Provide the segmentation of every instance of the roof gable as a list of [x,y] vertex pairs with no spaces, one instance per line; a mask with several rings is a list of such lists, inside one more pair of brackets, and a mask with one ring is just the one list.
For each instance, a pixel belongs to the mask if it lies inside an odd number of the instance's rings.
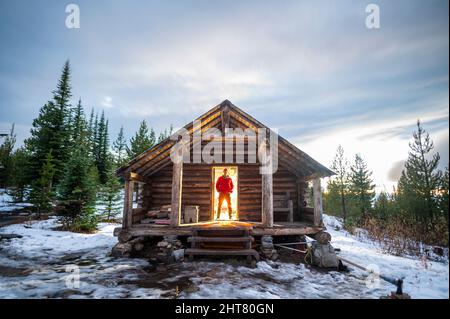
[[[225,133],[225,128],[239,128],[244,129],[249,128],[255,130],[262,128],[272,131],[269,128],[233,104],[229,100],[225,100],[176,132],[172,136],[178,136],[186,129],[192,137],[193,132],[202,132],[202,134],[209,129],[215,128]],[[333,175],[333,172],[313,159],[308,155],[280,136],[278,136],[278,157],[279,165],[283,166],[300,178],[309,179],[315,177],[323,177]],[[132,172],[144,176],[149,176],[154,174],[171,163],[170,154],[170,149],[177,141],[170,138],[167,138],[131,160],[131,161],[117,170],[117,174],[122,176]],[[191,140],[190,150],[191,156],[193,151],[193,143]],[[201,123],[201,127],[194,127],[194,123]]]

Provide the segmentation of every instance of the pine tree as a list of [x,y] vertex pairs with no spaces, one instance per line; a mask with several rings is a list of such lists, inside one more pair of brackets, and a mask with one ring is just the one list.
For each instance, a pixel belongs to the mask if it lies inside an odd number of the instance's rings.
[[29,199],[31,204],[33,204],[33,209],[38,215],[40,219],[41,214],[48,214],[52,209],[52,202],[54,198],[55,193],[54,192],[52,183],[55,172],[53,161],[52,153],[50,150],[46,157],[46,159],[39,173],[39,178],[32,183],[32,185]]
[[68,160],[65,165],[63,177],[58,188],[58,196],[62,206],[62,211],[63,221],[66,227],[76,231],[91,231],[95,229],[97,224],[97,219],[95,215],[95,206],[98,177],[97,170],[90,151],[90,146],[87,125],[82,109],[79,109],[78,123],[74,123],[74,127],[80,127],[81,129]]
[[0,146],[0,187],[5,188],[11,185],[11,179],[13,176],[12,172],[13,160],[13,151],[15,146],[16,140],[16,135],[14,130],[15,126],[13,123],[9,134],[4,137],[4,141]]
[[121,213],[122,207],[120,192],[122,186],[119,180],[115,174],[114,170],[110,169],[108,173],[106,183],[101,187],[101,191],[99,197],[99,202],[102,207],[101,214],[108,222],[112,220],[115,216]]
[[127,143],[123,130],[123,125],[120,129],[119,133],[116,140],[114,141],[112,146],[113,150],[115,153],[115,163],[116,167],[119,167],[126,163],[128,159],[127,156],[126,149],[127,151]]
[[367,217],[367,213],[371,210],[372,206],[372,202],[375,195],[374,189],[375,189],[372,178],[372,173],[367,167],[367,165],[363,159],[360,154],[356,154],[354,161],[350,168],[349,181],[349,186],[351,194],[357,209],[363,218]]
[[166,139],[166,138],[170,137],[170,136],[173,132],[173,125],[171,124],[169,129],[168,130],[166,129],[162,132],[160,134],[158,138],[157,144],[158,143],[159,143]]
[[83,133],[86,129],[86,125],[84,113],[81,101],[81,99],[79,99],[77,106],[74,112],[73,122],[72,126],[72,130],[71,132],[73,141],[78,141]]
[[344,156],[344,150],[340,144],[337,149],[336,154],[331,167],[336,174],[336,176],[332,178],[331,186],[335,188],[339,193],[341,215],[345,224],[347,217],[347,204],[348,182],[348,162]]
[[378,219],[384,220],[388,217],[389,213],[389,200],[388,195],[386,192],[382,191],[379,195],[375,201],[374,205],[374,209],[375,215]]
[[24,142],[30,154],[29,169],[28,169],[30,181],[39,177],[39,171],[45,161],[47,155],[51,150],[54,161],[55,169],[54,181],[58,182],[61,176],[64,163],[66,162],[71,147],[70,138],[71,107],[69,102],[71,97],[70,72],[70,65],[68,61],[64,65],[56,90],[53,93],[53,99],[47,103],[41,108],[38,117],[32,122],[31,137]]
[[88,126],[88,133],[89,147],[91,151],[93,156],[94,156],[93,152],[95,137],[95,116],[93,107],[91,110]]
[[103,111],[100,118],[101,119],[97,122],[94,143],[94,150],[93,150],[95,161],[99,176],[99,179],[102,184],[106,183],[107,177],[110,157],[109,146],[109,135],[108,131],[109,121],[105,117]]
[[128,154],[130,158],[135,157],[150,148],[155,144],[155,133],[153,129],[149,129],[147,124],[144,119],[140,124],[140,126],[134,137],[131,138],[130,143],[130,147],[128,150]]
[[447,220],[448,222],[449,214],[449,166],[447,165],[442,175],[440,186],[440,200],[439,202],[440,212]]
[[8,192],[13,198],[15,202],[24,202],[27,190],[27,177],[25,171],[28,164],[28,160],[29,156],[25,148],[22,147],[13,152],[11,159],[11,172],[9,182],[10,180],[10,188]]
[[405,168],[402,172],[398,185],[399,199],[404,210],[408,213],[422,220],[427,219],[431,221],[438,210],[437,203],[437,194],[443,173],[437,169],[439,164],[440,157],[439,153],[429,154],[434,150],[434,145],[428,133],[423,129],[419,119],[417,122],[417,130],[413,134],[414,141],[409,144],[410,150],[407,160],[405,164]]

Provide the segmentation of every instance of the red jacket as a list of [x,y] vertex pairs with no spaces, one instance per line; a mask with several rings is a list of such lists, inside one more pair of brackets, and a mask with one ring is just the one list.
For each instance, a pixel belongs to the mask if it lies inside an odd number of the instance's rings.
[[223,176],[220,176],[217,181],[216,184],[216,190],[220,193],[231,193],[233,190],[234,185],[233,184],[232,179],[229,177],[224,178]]

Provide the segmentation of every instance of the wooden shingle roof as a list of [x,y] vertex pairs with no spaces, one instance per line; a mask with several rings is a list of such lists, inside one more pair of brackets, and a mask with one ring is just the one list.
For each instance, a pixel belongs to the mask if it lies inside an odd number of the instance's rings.
[[[225,100],[184,127],[192,136],[193,132],[201,129],[202,133],[211,128],[218,128],[223,132],[225,127],[233,127],[250,128],[256,130],[260,128],[270,129],[242,110],[227,100]],[[282,137],[278,135],[278,160],[279,164],[287,169],[297,176],[306,180],[318,177],[325,177],[334,175],[334,173]],[[154,174],[171,163],[170,154],[171,148],[177,141],[167,138],[134,158],[128,163],[117,170],[118,176],[124,176],[132,172],[144,177],[153,175]],[[201,128],[197,127],[194,128],[194,124],[197,120],[201,120]],[[174,133],[174,136],[178,136],[180,131]],[[192,141],[190,148],[192,155]]]

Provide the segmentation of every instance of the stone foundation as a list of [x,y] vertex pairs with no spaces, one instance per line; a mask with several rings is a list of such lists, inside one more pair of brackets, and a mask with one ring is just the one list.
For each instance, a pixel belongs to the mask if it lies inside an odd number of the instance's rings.
[[269,260],[277,260],[278,258],[278,254],[276,249],[274,248],[272,236],[265,235],[261,237],[261,249],[260,249],[262,257]]

